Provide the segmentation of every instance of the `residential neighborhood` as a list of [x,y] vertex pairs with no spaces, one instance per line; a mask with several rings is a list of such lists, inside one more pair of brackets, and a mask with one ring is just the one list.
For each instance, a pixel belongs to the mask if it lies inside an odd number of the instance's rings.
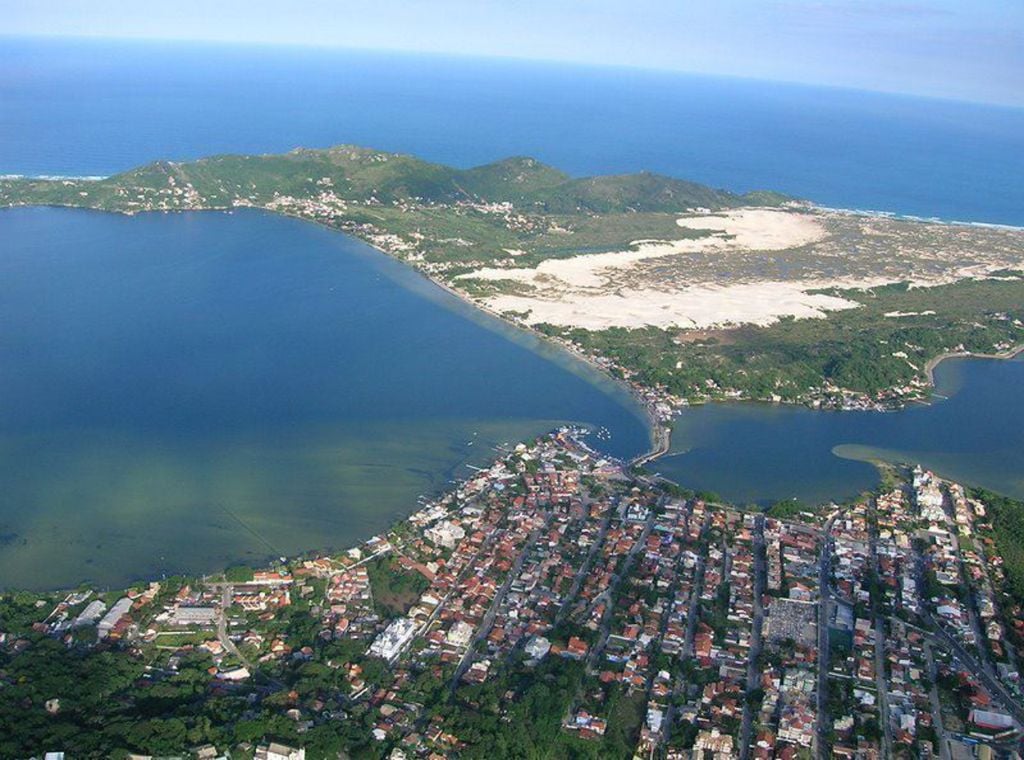
[[[196,745],[195,757],[318,757],[323,747],[339,747],[353,756],[407,758],[476,756],[493,741],[527,752],[539,742],[571,756],[731,760],[755,758],[1017,757],[1024,707],[1019,676],[1021,613],[1008,594],[985,503],[961,486],[916,467],[881,492],[815,511],[738,509],[640,473],[589,448],[578,431],[566,429],[501,451],[491,465],[431,499],[393,529],[343,553],[282,560],[260,570],[234,566],[220,576],[152,582],[119,593],[85,588],[35,603],[21,630],[5,622],[0,696],[11,691],[16,664],[47,640],[74,657],[115,655],[138,665],[137,695],[164,693],[188,674],[208,699],[235,705],[254,727],[251,739],[224,746]],[[19,707],[53,718],[72,705],[66,695]]]

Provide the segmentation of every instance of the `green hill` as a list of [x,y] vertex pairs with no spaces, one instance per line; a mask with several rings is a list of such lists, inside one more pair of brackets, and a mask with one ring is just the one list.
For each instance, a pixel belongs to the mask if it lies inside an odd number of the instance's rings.
[[[754,202],[776,204],[787,199],[777,194],[742,195],[660,175],[645,173],[577,179],[529,157],[513,157],[463,171],[408,155],[384,152],[353,146],[338,146],[326,149],[298,149],[282,155],[221,155],[183,163],[160,161],[101,180],[87,183],[55,180],[11,179],[0,181],[0,204],[51,203],[131,210],[151,195],[169,187],[192,188],[194,205],[217,207],[236,205],[237,200],[263,204],[277,196],[312,198],[329,189],[339,198],[358,203],[393,203],[405,201],[439,204],[466,202],[509,202],[524,210],[553,214],[640,212],[680,212],[694,207],[727,208]],[[171,196],[171,205],[184,206],[181,196]]]

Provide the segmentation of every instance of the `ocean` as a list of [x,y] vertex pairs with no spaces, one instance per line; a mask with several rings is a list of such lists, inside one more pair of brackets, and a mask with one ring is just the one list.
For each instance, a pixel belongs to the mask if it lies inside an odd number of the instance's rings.
[[407,153],[465,168],[513,155],[530,155],[578,176],[649,170],[733,190],[772,189],[834,207],[880,210],[943,219],[1024,226],[1024,110],[845,90],[648,71],[436,56],[273,47],[0,38],[0,174],[107,175],[160,158],[182,160],[220,153],[261,153],[348,143]]

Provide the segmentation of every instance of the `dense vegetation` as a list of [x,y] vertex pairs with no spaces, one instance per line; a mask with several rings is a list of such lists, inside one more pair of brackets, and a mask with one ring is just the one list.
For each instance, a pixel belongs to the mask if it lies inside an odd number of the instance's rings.
[[1024,605],[1024,503],[983,489],[975,489],[972,495],[982,501],[990,512],[989,517],[992,524],[992,534],[998,555],[1002,559],[1004,571],[1006,575],[1006,590],[1017,604]]
[[[747,397],[797,400],[826,383],[837,387],[872,394],[922,378],[927,361],[948,351],[990,352],[1002,344],[1024,343],[1024,279],[970,280],[933,288],[910,288],[901,284],[864,291],[843,291],[841,295],[863,305],[859,308],[831,313],[824,319],[785,319],[768,327],[744,326],[730,330],[712,331],[699,338],[681,331],[651,327],[633,330],[619,328],[596,332],[542,326],[546,333],[565,337],[587,350],[613,359],[644,385],[662,385],[675,394],[690,398],[716,397],[733,388]],[[884,316],[893,312],[917,314],[896,318]]]
[[171,177],[178,187],[189,183],[208,206],[228,207],[239,197],[265,202],[279,195],[313,198],[328,188],[341,199],[357,203],[412,201],[440,204],[468,201],[494,203],[507,202],[551,214],[679,211],[694,207],[721,208],[781,202],[785,196],[763,191],[744,195],[651,173],[593,177],[576,179],[530,158],[515,157],[467,170],[431,163],[412,156],[380,152],[350,145],[321,150],[298,149],[285,155],[222,155],[186,163],[157,162],[96,182],[14,179],[0,181],[0,203],[47,203],[117,209],[126,209],[139,191],[166,188]]
[[[274,622],[274,629],[288,633],[289,642],[311,645],[315,653],[307,660],[287,660],[271,665],[254,684],[234,686],[217,683],[207,672],[210,656],[197,650],[182,657],[175,672],[155,663],[167,658],[153,649],[90,651],[67,648],[61,641],[32,633],[23,638],[29,646],[16,655],[0,650],[0,758],[39,756],[46,750],[60,749],[77,758],[124,757],[134,751],[166,757],[203,744],[225,747],[247,746],[269,739],[305,746],[308,757],[319,758],[346,752],[353,757],[385,757],[391,744],[373,741],[368,705],[346,703],[345,663],[359,663],[368,682],[388,685],[390,675],[382,661],[364,656],[365,641],[322,641],[302,621],[314,620],[300,610],[286,610]],[[584,742],[561,729],[561,722],[587,677],[582,663],[553,658],[536,668],[527,668],[513,658],[486,684],[449,689],[450,672],[421,671],[414,686],[423,716],[442,715],[467,746],[461,755],[470,758],[589,758],[630,756],[642,716],[642,702],[615,691],[609,705],[609,732],[603,742]],[[319,701],[323,715],[334,716],[307,728],[285,714],[293,706],[308,711]],[[9,628],[12,596],[0,598],[0,610]],[[509,706],[504,718],[498,705]]]
[[368,574],[372,585],[375,606],[387,618],[403,615],[419,598],[429,585],[425,577],[414,571],[405,569],[390,555],[371,561],[367,566]]

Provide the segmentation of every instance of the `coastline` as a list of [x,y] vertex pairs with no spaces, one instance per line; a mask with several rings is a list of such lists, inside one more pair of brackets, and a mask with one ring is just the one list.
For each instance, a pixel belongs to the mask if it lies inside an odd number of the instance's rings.
[[[132,216],[142,213],[182,213],[190,211],[216,211],[230,213],[239,208],[275,214],[314,224],[357,240],[400,264],[456,299],[472,311],[495,320],[504,327],[554,348],[567,357],[584,365],[625,392],[638,406],[646,420],[649,433],[649,448],[628,460],[629,465],[642,466],[667,454],[671,446],[671,423],[678,411],[667,417],[661,401],[673,407],[677,406],[669,396],[652,397],[658,389],[644,389],[615,374],[612,365],[582,351],[572,343],[558,336],[550,335],[521,320],[509,316],[478,300],[420,266],[374,241],[373,237],[331,222],[281,208],[272,208],[246,203],[231,205],[204,205],[193,208],[126,210],[69,203],[36,204],[16,203],[7,207],[38,205],[59,208],[71,208]],[[865,403],[850,407],[835,404],[815,406],[808,399],[788,401],[766,398],[739,397],[727,400],[772,403],[789,403],[807,406],[813,409],[896,411],[911,403],[930,403],[930,398],[925,397],[904,399],[901,404],[892,404],[868,398]],[[1005,359],[1014,357],[1024,352],[1024,343],[1004,352],[982,353],[951,351],[932,358],[926,363],[922,372],[931,390],[935,389],[934,368],[945,359],[966,357]],[[882,212],[832,208],[808,204],[813,208],[839,213],[867,216],[875,215],[921,221],[932,221]],[[976,226],[984,224],[957,221],[939,220],[948,225]],[[715,400],[705,400],[700,403],[713,403]]]
[[965,358],[1011,360],[1024,353],[1024,343],[1001,352],[995,353],[979,353],[967,351],[948,352],[935,357],[926,363],[924,371],[931,387],[935,389],[934,372],[937,366],[946,359]]
[[[630,383],[614,375],[609,368],[559,338],[545,334],[529,325],[509,318],[432,275],[421,268],[363,237],[325,222],[282,210],[256,206],[210,207],[196,211],[232,211],[236,208],[250,208],[267,213],[276,214],[308,223],[312,223],[331,231],[352,237],[376,251],[399,263],[467,306],[492,318],[509,327],[556,348],[573,359],[584,364],[626,392],[644,414],[648,424],[650,448],[627,461],[629,465],[641,465],[666,454],[670,447],[671,429],[660,420],[652,407]],[[184,213],[180,211],[166,211],[163,213]]]
[[[288,214],[276,210],[257,207],[246,207],[261,212],[272,212],[306,223],[312,222],[333,232],[339,232],[364,244],[375,252],[406,266],[401,268],[406,272],[415,273],[457,298],[467,306],[496,320],[505,328],[513,328],[532,339],[547,338],[546,345],[553,345],[594,370],[599,370],[601,375],[614,381],[618,387],[625,388],[648,416],[651,434],[651,445],[649,450],[623,462],[627,466],[641,466],[658,459],[669,452],[671,444],[671,421],[659,420],[653,407],[641,394],[642,389],[614,375],[611,369],[599,360],[585,354],[569,342],[546,334],[496,312],[402,258],[352,232],[339,228],[328,223],[296,214]],[[1007,351],[996,354],[961,352],[948,352],[929,360],[927,367],[929,380],[932,381],[932,370],[945,358],[967,357],[980,358],[1012,358],[1024,352],[1024,343]],[[134,216],[134,213],[72,205],[58,207]],[[224,207],[209,207],[200,209],[168,210],[163,213],[183,213],[187,211],[219,211],[230,214],[235,209]],[[779,404],[783,402],[745,398],[736,400]],[[415,513],[417,506],[410,503],[409,508]],[[401,522],[409,518],[405,516],[395,521]],[[453,487],[458,488],[458,482]]]
[[98,208],[86,205],[66,204],[13,204],[5,208],[26,207],[45,207],[119,214],[129,217],[147,213],[179,214],[193,212],[213,212],[230,213],[240,208],[277,215],[316,225],[332,232],[348,236],[399,263],[467,306],[492,318],[509,327],[556,348],[573,359],[586,365],[627,393],[644,414],[649,430],[649,449],[636,455],[627,462],[633,465],[643,464],[664,455],[670,448],[670,429],[660,420],[652,407],[630,383],[614,375],[608,368],[564,341],[545,334],[526,324],[511,319],[444,282],[412,263],[376,244],[371,240],[327,222],[277,208],[273,209],[255,205],[221,206],[212,205],[189,209],[159,209],[136,211]]

